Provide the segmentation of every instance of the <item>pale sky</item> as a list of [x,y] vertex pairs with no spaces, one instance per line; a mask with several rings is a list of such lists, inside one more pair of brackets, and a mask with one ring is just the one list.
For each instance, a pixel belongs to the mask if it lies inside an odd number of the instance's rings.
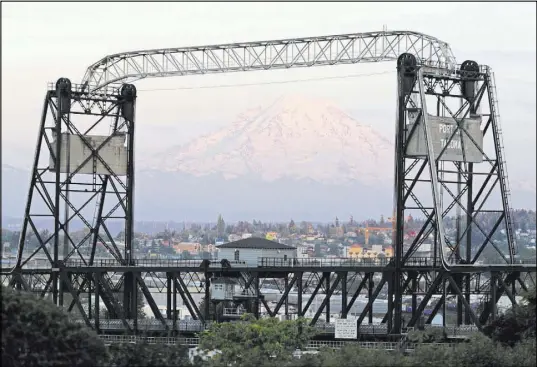
[[[87,67],[107,54],[134,50],[363,32],[381,30],[385,24],[389,30],[410,30],[426,33],[449,43],[459,63],[469,58],[491,66],[495,69],[509,171],[517,180],[535,180],[535,96],[536,8],[534,3],[208,3],[2,3],[2,162],[21,167],[30,167],[44,95],[48,83],[64,76],[76,83],[81,80]],[[149,89],[195,87],[228,84],[256,83],[338,76],[395,70],[395,63],[357,65],[156,79],[137,82],[140,91],[137,107],[137,143],[142,154],[150,154],[174,144],[179,144],[232,122],[235,116],[246,109],[271,101],[285,93],[308,94],[334,100],[358,120],[376,126],[388,137],[393,137],[395,109],[395,77],[393,73],[380,76],[341,79],[303,83],[262,85],[244,87],[144,92]]]

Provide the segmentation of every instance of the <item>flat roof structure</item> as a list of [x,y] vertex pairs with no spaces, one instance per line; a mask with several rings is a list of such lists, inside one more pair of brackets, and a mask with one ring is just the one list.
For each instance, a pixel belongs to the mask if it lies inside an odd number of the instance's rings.
[[254,237],[243,239],[236,241],[227,243],[217,246],[217,248],[222,249],[269,249],[290,250],[294,250],[297,248],[287,245],[283,244],[273,241],[262,238]]

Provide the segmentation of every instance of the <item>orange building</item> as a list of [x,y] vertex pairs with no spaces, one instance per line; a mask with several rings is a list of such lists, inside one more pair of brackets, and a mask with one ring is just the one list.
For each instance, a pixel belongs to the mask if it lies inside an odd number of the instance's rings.
[[350,246],[348,250],[348,257],[358,257],[362,255],[363,253],[363,247],[359,245],[355,244],[351,246]]
[[176,253],[180,254],[185,251],[187,251],[191,253],[192,254],[199,252],[201,248],[201,244],[197,243],[193,243],[181,242],[182,243],[177,243],[173,245],[173,247]]

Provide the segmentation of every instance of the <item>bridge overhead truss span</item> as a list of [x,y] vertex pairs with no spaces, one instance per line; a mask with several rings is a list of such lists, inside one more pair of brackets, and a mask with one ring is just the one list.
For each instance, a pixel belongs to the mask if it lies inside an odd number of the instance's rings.
[[436,38],[421,33],[405,31],[384,31],[316,37],[310,37],[268,41],[235,43],[227,44],[189,47],[158,49],[120,53],[107,56],[90,66],[87,70],[82,82],[85,87],[89,86],[89,91],[94,91],[112,83],[129,83],[143,78],[193,75],[243,71],[249,71],[343,64],[351,64],[363,62],[374,62],[395,60],[403,53],[411,53],[423,64],[453,70],[456,66],[456,60],[448,44]]

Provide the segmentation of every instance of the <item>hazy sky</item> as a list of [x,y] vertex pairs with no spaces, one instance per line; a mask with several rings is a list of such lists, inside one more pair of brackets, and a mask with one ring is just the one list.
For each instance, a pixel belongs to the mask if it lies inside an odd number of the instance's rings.
[[[450,43],[459,63],[469,58],[491,66],[495,69],[509,171],[517,180],[535,180],[535,96],[536,8],[534,3],[278,3],[36,3],[2,3],[2,144],[3,162],[28,168],[32,157],[46,84],[64,75],[74,82],[80,81],[87,67],[107,54],[133,50],[347,33],[381,30],[384,24],[391,30],[411,30],[429,34]],[[395,73],[380,76],[351,78],[301,83],[262,85],[244,87],[163,91],[143,91],[151,89],[196,87],[228,84],[257,83],[395,71],[395,63],[380,63],[305,69],[156,79],[138,82],[137,139],[142,154],[149,154],[173,144],[179,144],[231,122],[236,115],[244,110],[270,101],[285,93],[310,94],[334,100],[358,120],[376,126],[391,139],[393,134],[395,110]]]

